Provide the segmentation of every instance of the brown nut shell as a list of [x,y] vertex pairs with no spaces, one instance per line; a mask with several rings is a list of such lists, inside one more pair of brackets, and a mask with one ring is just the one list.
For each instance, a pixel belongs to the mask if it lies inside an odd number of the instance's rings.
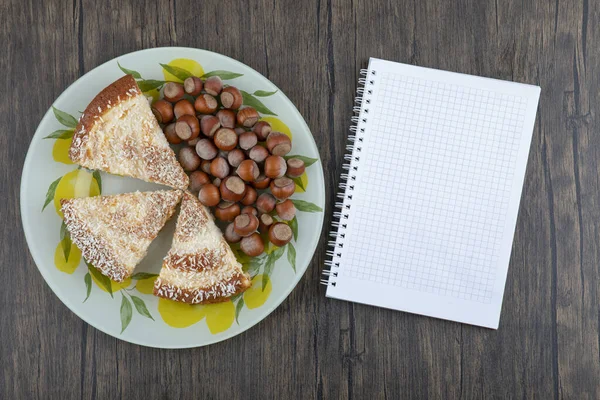
[[236,176],[229,176],[221,180],[220,189],[221,195],[224,200],[233,202],[237,202],[243,199],[246,190],[246,186],[240,178]]
[[223,89],[223,84],[222,79],[218,76],[212,76],[208,78],[207,78],[205,82],[204,83],[204,90],[209,94],[213,96],[218,96],[221,92]]
[[259,224],[259,220],[255,215],[246,213],[242,213],[235,217],[234,224],[234,231],[239,235],[243,237],[248,236],[253,233],[258,229]]
[[252,185],[255,189],[260,190],[268,188],[271,181],[272,180],[264,175],[259,175],[259,176],[253,183],[252,181]]
[[269,155],[270,155],[268,151],[265,147],[258,145],[256,145],[250,149],[248,153],[248,157],[258,163],[260,163],[264,162]]
[[281,247],[285,245],[291,241],[293,235],[292,230],[286,223],[278,222],[271,225],[268,232],[268,236],[270,241],[276,246]]
[[163,91],[163,95],[165,100],[173,103],[177,102],[182,99],[185,93],[184,89],[182,84],[174,82],[167,82],[164,86]]
[[282,157],[277,155],[273,155],[268,157],[265,161],[264,172],[266,176],[273,179],[283,177],[287,170],[287,165],[285,159]]
[[157,120],[160,124],[164,124],[168,123],[173,120],[174,116],[173,105],[169,102],[163,99],[159,99],[152,105],[151,109]]
[[247,255],[251,257],[256,257],[264,252],[264,244],[259,234],[255,232],[248,236],[243,238],[240,243],[240,249]]
[[276,204],[276,200],[274,196],[269,193],[263,193],[258,196],[256,202],[256,206],[257,210],[261,213],[269,213],[274,210]]
[[238,243],[242,238],[241,236],[234,232],[234,224],[233,222],[229,224],[228,224],[225,230],[224,235],[225,238],[227,242],[232,243]]
[[256,110],[252,107],[245,107],[247,108],[240,109],[237,114],[237,122],[238,124],[247,128],[253,127],[257,122],[260,116]]
[[213,137],[215,133],[221,126],[220,122],[218,117],[211,115],[206,115],[208,116],[203,116],[200,122],[201,130],[204,135],[208,137]]
[[196,152],[201,159],[206,160],[211,160],[217,156],[218,150],[212,141],[208,139],[202,139],[196,144],[195,148]]
[[163,129],[163,131],[167,140],[170,144],[179,144],[183,141],[179,137],[175,131],[175,123],[173,123],[166,125]]
[[233,129],[235,128],[236,120],[236,115],[234,111],[226,109],[220,109],[216,114],[216,116],[219,120],[222,127],[227,128]]
[[180,99],[174,106],[174,114],[175,118],[179,119],[181,116],[186,115],[191,115],[195,116],[195,112],[194,107],[190,101],[186,99]]
[[228,152],[227,158],[229,163],[232,167],[237,168],[245,158],[245,155],[243,151],[239,149],[234,149]]
[[237,168],[235,173],[246,182],[252,182],[256,180],[259,176],[260,170],[258,166],[255,161],[251,160],[243,160]]
[[258,121],[254,126],[252,131],[256,133],[258,140],[263,141],[267,140],[269,134],[271,133],[272,129],[271,125],[268,122],[264,121]]
[[243,102],[243,98],[240,90],[232,86],[228,86],[222,90],[220,97],[222,105],[227,109],[237,109],[241,106]]
[[267,148],[271,154],[281,156],[288,154],[291,150],[291,140],[288,136],[283,133],[274,131],[269,134],[267,141]]
[[293,219],[296,214],[296,208],[293,202],[289,199],[286,200],[275,205],[275,210],[280,219],[285,221],[289,221]]
[[200,94],[195,100],[194,107],[196,111],[202,114],[211,114],[215,112],[218,108],[218,104],[216,100],[212,95],[208,94]]
[[291,158],[287,160],[287,168],[286,175],[292,178],[296,178],[301,176],[305,171],[305,162],[298,158]]
[[257,192],[253,187],[247,186],[245,194],[241,201],[242,204],[248,206],[253,205],[256,201],[258,196]]
[[211,161],[210,168],[210,174],[218,178],[223,179],[229,175],[230,171],[230,167],[228,162],[225,158],[221,157],[217,157]]
[[237,146],[238,137],[234,130],[227,128],[219,128],[214,135],[214,142],[215,146],[222,150],[227,151],[233,150]]
[[290,197],[295,191],[295,184],[293,180],[289,178],[285,177],[281,177],[273,180],[270,184],[270,188],[271,192],[276,198],[280,200],[284,200]]
[[185,171],[192,171],[196,170],[200,166],[201,160],[199,156],[196,153],[193,148],[188,147],[184,147],[180,149],[178,158],[180,163]]
[[206,206],[211,207],[216,206],[221,200],[219,188],[212,184],[206,184],[202,186],[199,192],[198,197],[201,203]]
[[184,90],[186,93],[192,96],[196,96],[199,95],[203,88],[203,83],[201,79],[193,76],[194,77],[189,77],[185,79],[183,84]]
[[233,203],[225,201],[222,201],[215,207],[214,212],[215,217],[219,220],[224,221],[232,221],[239,215],[241,211],[240,207],[237,203]]
[[199,192],[203,185],[210,183],[210,179],[209,175],[202,171],[197,170],[192,172],[189,177],[190,182],[189,187],[190,192]]

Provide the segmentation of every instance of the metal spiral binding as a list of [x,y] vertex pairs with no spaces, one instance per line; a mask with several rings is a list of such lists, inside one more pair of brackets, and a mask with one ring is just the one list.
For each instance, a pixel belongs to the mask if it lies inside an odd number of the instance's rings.
[[346,233],[347,226],[351,208],[354,186],[359,167],[362,146],[357,144],[363,142],[368,119],[369,109],[373,93],[372,87],[375,83],[376,70],[361,69],[358,83],[357,94],[353,108],[354,114],[351,118],[351,125],[346,148],[347,152],[344,156],[343,172],[340,177],[339,187],[340,191],[336,197],[341,200],[335,203],[336,210],[333,214],[332,229],[328,235],[333,239],[328,242],[329,249],[325,252],[328,258],[325,262],[326,269],[322,272],[324,278],[320,280],[321,284],[335,286],[339,272]]

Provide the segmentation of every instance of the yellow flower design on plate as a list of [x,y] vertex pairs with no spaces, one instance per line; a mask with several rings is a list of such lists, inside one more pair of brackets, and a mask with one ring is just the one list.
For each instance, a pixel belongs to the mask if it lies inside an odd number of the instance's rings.
[[58,243],[55,251],[54,258],[55,265],[57,269],[68,274],[72,274],[78,266],[81,260],[81,253],[79,249],[73,244],[71,244],[68,261],[66,260],[63,248],[63,242],[67,239],[64,239]]
[[58,162],[69,165],[73,164],[68,155],[72,140],[72,138],[67,139],[56,139],[54,145],[53,144],[52,156],[55,161]]
[[281,132],[285,134],[292,139],[292,133],[289,127],[277,117],[270,116],[264,117],[263,117],[259,120],[267,122],[271,125],[272,129],[272,131],[276,131]]
[[247,308],[252,309],[258,308],[264,304],[268,298],[272,290],[272,284],[270,278],[267,277],[267,284],[263,291],[262,288],[263,274],[255,276],[252,280],[252,285],[243,295],[244,301]]
[[[127,278],[122,282],[117,282],[110,280],[112,292],[115,293],[122,289],[124,289],[128,287],[131,283],[131,278]],[[96,276],[92,274],[91,276],[93,281],[97,286],[99,288],[103,291],[108,292],[106,288],[97,280]]]
[[[202,66],[198,62],[194,60],[182,58],[171,60],[168,64],[169,66],[178,67],[190,72],[193,76],[202,77],[205,73]],[[167,81],[184,82],[174,75],[170,73],[163,68],[163,74],[166,82]]]
[[[77,169],[66,174],[61,178],[56,188],[54,195],[54,205],[57,213],[62,219],[63,215],[60,210],[61,206],[60,201],[62,199],[95,196],[99,195],[100,191],[98,183],[92,174],[83,169]],[[57,140],[57,142],[64,141],[62,140]]]
[[159,276],[155,276],[149,278],[137,280],[136,286],[135,286],[137,290],[141,293],[146,294],[153,294],[154,283],[158,277]]

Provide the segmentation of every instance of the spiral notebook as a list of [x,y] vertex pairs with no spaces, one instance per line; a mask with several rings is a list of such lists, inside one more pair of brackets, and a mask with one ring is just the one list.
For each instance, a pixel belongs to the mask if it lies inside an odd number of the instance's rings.
[[413,66],[371,58],[368,69],[362,71],[346,160],[334,221],[334,229],[324,281],[329,297],[497,329],[524,177],[540,91],[540,87]]

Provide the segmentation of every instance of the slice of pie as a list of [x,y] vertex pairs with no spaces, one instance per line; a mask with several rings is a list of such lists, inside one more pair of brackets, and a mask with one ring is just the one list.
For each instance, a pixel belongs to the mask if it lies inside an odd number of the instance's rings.
[[102,90],[87,107],[81,117],[74,133],[69,153],[70,159],[75,163],[90,169],[96,169],[115,174],[128,176],[181,189],[187,188],[189,180],[168,143],[153,113],[146,98],[131,75],[126,75]]
[[203,304],[227,301],[231,297],[244,291],[251,286],[250,277],[242,269],[231,249],[208,211],[199,201],[196,197],[186,191],[183,198],[171,249],[163,261],[163,265],[160,274],[155,283],[154,292],[156,296],[191,304]]
[[135,267],[145,256],[150,243],[154,240],[166,222],[173,214],[182,194],[179,190],[128,193],[110,196],[101,196],[67,199],[61,199],[61,209],[64,215],[64,220],[72,241],[80,250],[85,259],[112,280],[120,282],[131,276]]

